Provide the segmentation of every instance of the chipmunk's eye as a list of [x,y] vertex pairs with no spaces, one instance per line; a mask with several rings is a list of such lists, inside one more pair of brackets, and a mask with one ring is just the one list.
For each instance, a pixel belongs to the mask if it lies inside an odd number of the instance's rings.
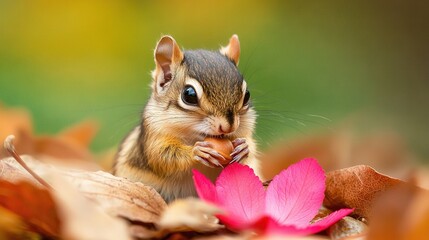
[[249,90],[246,90],[243,102],[243,106],[247,105],[249,102],[250,98],[250,94]]
[[189,105],[197,105],[198,103],[198,99],[197,94],[194,88],[195,87],[189,86],[191,85],[186,85],[182,93],[182,98],[183,102]]

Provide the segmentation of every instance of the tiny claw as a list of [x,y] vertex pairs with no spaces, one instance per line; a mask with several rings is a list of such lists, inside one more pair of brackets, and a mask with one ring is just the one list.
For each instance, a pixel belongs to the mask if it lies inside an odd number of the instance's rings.
[[238,145],[230,155],[232,157],[233,157],[241,152],[245,149],[249,147],[248,146],[246,143],[242,143],[241,145]]
[[204,165],[208,167],[213,168],[213,166],[212,166],[208,163],[202,158],[198,156],[195,156],[194,159],[198,160],[200,162]]
[[210,162],[219,167],[224,167],[218,162],[220,161],[215,160],[217,159],[211,158],[211,161]]
[[248,156],[249,152],[249,149],[245,149],[233,157],[232,161],[230,163],[238,162],[244,158],[244,157]]
[[217,151],[213,150],[209,152],[211,153],[210,154],[224,161],[225,161],[225,159],[221,154],[220,155]]

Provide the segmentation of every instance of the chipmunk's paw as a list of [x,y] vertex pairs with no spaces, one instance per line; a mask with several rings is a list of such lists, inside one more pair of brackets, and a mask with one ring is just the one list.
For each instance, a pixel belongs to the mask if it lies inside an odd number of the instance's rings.
[[232,153],[229,155],[233,158],[232,159],[231,163],[238,162],[239,162],[247,157],[249,153],[249,150],[248,145],[245,138],[238,138],[232,141],[232,142],[234,149]]
[[224,167],[219,163],[221,162],[225,162],[225,158],[221,155],[215,150],[213,148],[212,144],[208,142],[196,142],[193,149],[194,159],[207,166],[212,168],[217,167]]

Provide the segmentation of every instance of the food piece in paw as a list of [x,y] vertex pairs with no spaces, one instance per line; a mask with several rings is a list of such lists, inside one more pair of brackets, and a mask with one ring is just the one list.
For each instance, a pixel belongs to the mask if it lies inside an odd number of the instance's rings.
[[232,143],[229,139],[223,138],[218,138],[208,137],[203,140],[212,144],[214,150],[215,150],[225,158],[225,161],[219,161],[223,166],[228,165],[232,159],[232,158],[230,155],[234,149],[234,147]]

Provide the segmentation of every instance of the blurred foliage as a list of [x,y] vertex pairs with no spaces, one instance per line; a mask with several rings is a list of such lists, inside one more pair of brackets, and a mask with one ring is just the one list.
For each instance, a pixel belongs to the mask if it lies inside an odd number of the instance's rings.
[[429,44],[429,12],[427,1],[335,1],[223,1],[141,1],[133,0],[111,1],[50,1],[2,0],[0,4],[0,101],[13,106],[24,106],[34,113],[37,133],[51,133],[86,118],[92,118],[102,122],[101,131],[93,146],[96,151],[116,145],[138,121],[139,115],[149,94],[150,72],[153,67],[153,48],[162,34],[171,34],[184,49],[199,48],[218,49],[234,32],[239,35],[242,46],[240,68],[247,80],[259,115],[257,138],[263,147],[279,138],[289,138],[352,119],[354,126],[363,131],[381,128],[396,129],[422,156],[429,157],[427,145],[429,114],[428,108],[429,96]]

